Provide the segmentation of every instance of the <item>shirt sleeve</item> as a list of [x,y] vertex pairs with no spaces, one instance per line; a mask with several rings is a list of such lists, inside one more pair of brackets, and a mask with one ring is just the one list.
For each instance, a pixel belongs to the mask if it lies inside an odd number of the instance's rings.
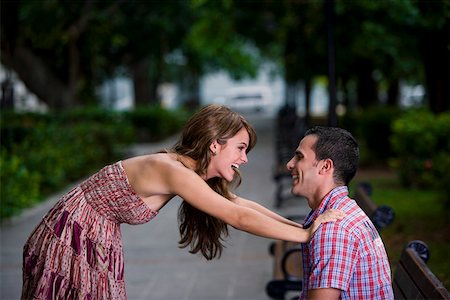
[[347,290],[359,256],[358,251],[357,242],[349,233],[346,229],[340,226],[338,222],[334,222],[321,225],[312,238],[309,247],[311,269],[310,276],[307,283],[308,289],[327,288],[334,288],[342,290]]

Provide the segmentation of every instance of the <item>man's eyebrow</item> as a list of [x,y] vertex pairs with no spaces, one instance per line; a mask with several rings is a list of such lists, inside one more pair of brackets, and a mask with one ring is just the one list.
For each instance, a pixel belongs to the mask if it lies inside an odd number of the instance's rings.
[[239,143],[242,144],[247,147],[248,147],[247,143],[245,142],[243,142]]
[[295,153],[295,155],[299,156],[303,156],[302,152],[300,150],[296,150]]

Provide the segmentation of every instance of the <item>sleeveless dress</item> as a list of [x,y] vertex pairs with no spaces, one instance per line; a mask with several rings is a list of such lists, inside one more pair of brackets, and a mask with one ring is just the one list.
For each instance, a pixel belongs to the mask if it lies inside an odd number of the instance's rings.
[[120,223],[141,224],[149,221],[158,213],[151,210],[133,190],[120,162],[105,167],[74,188],[60,199],[34,230],[24,246],[23,261],[23,280],[22,299],[56,299],[73,300],[116,299],[126,299],[124,275],[124,260],[120,227]]

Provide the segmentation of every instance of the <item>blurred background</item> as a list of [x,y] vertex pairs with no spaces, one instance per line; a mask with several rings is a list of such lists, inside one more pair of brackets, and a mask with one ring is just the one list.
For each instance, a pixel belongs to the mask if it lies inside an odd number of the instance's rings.
[[1,54],[0,58],[1,156],[0,220],[6,221],[103,165],[125,156],[132,145],[161,141],[176,134],[187,119],[197,108],[209,103],[222,103],[245,114],[262,114],[275,122],[282,108],[288,108],[308,126],[318,124],[344,127],[351,131],[361,143],[361,167],[372,172],[369,179],[380,193],[373,196],[394,207],[396,222],[382,234],[394,262],[406,241],[412,238],[422,238],[429,243],[434,257],[429,263],[433,271],[449,286],[450,222],[450,153],[449,70],[450,36],[449,31],[450,1],[382,1],[226,0],[114,1],[2,0],[1,5]]

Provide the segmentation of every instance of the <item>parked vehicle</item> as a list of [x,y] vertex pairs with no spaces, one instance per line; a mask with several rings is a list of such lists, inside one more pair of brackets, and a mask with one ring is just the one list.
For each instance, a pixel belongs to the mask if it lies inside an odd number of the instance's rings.
[[232,109],[238,111],[254,111],[258,112],[268,110],[273,104],[273,97],[272,92],[269,87],[263,86],[243,86],[231,88],[227,91],[226,95],[225,104]]

